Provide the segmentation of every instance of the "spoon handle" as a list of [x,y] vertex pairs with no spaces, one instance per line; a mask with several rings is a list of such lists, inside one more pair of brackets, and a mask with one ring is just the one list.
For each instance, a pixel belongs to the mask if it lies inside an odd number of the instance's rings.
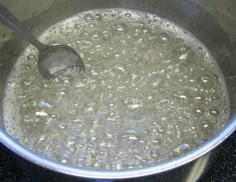
[[7,8],[0,3],[0,23],[4,24],[6,26],[11,29],[15,32],[20,34],[22,36],[27,40],[39,50],[43,50],[47,47],[46,46],[37,40],[34,35],[32,35],[30,31],[25,27],[22,24]]

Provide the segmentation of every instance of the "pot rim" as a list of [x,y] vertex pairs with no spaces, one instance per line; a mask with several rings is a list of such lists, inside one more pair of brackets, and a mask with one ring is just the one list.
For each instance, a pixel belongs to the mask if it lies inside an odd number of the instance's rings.
[[29,161],[30,161],[42,167],[58,172],[79,177],[82,177],[98,179],[121,179],[139,177],[155,174],[163,172],[179,167],[192,161],[198,158],[207,153],[214,148],[220,144],[230,135],[236,130],[236,114],[222,129],[209,139],[205,142],[192,150],[188,152],[183,155],[173,159],[162,162],[157,163],[156,165],[139,168],[124,170],[107,170],[87,168],[75,167],[60,163],[46,158],[37,153],[32,151],[25,146],[21,144],[12,137],[2,128],[0,130],[0,142],[6,146],[9,149],[15,153]]

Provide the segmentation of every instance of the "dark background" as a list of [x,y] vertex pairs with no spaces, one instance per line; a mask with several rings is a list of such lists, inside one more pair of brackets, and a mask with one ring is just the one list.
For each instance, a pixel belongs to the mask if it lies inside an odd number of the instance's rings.
[[[57,181],[68,182],[93,182],[94,180],[83,179],[64,175],[47,170],[33,164],[16,155],[10,151],[1,144],[0,145],[0,181],[7,182],[50,182]],[[236,182],[236,131],[234,134],[229,137],[225,142],[219,146],[219,155],[215,161],[214,159],[212,166],[206,174],[202,177],[201,182]],[[150,178],[142,178],[131,180],[125,180],[125,182],[157,182],[154,176]]]

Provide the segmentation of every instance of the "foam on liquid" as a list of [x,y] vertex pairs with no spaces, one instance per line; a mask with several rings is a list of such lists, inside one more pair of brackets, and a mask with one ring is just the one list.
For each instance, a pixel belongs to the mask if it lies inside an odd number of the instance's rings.
[[37,50],[30,45],[23,51],[9,77],[4,99],[4,118],[6,130],[21,142],[33,150],[41,153],[51,159],[77,166],[120,170],[126,168],[131,168],[149,165],[181,155],[198,145],[223,127],[229,116],[229,102],[223,78],[213,58],[203,44],[187,31],[179,27],[174,23],[151,14],[127,10],[108,9],[110,10],[95,10],[82,13],[56,24],[48,29],[40,36],[40,40],[47,44],[67,44],[75,49],[82,57],[86,65],[86,73],[80,73],[75,70],[70,70],[60,77],[47,81],[39,73],[37,67]]

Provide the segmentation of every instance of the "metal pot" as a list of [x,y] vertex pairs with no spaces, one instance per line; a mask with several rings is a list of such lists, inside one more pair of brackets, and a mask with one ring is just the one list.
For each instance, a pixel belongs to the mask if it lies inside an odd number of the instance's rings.
[[[230,97],[231,105],[231,113],[236,113],[236,52],[235,43],[232,42],[236,40],[235,30],[236,28],[236,14],[233,15],[233,10],[236,6],[235,2],[230,0],[224,1],[216,0],[212,5],[211,0],[203,1],[185,0],[181,1],[177,0],[54,0],[30,1],[32,0],[10,1],[1,0],[1,2],[11,9],[20,19],[25,20],[25,24],[33,30],[36,35],[57,22],[65,18],[82,11],[98,8],[122,8],[138,10],[153,13],[171,20],[190,31],[200,40],[205,44],[217,61],[225,77]],[[173,175],[176,181],[194,181],[198,179],[205,170],[210,160],[215,155],[211,155],[210,151],[218,145],[230,135],[236,129],[236,118],[232,114],[231,119],[221,131],[201,145],[184,155],[171,160],[159,163],[154,166],[137,169],[116,171],[101,170],[78,168],[62,164],[45,158],[31,151],[19,143],[5,132],[3,121],[1,103],[0,108],[0,142],[17,154],[30,161],[46,168],[63,173],[83,177],[109,179],[116,179],[138,177],[159,173],[159,180],[173,181]],[[2,101],[6,79],[20,52],[26,46],[26,42],[22,41],[1,25],[0,30],[1,35],[0,66],[0,104]]]

